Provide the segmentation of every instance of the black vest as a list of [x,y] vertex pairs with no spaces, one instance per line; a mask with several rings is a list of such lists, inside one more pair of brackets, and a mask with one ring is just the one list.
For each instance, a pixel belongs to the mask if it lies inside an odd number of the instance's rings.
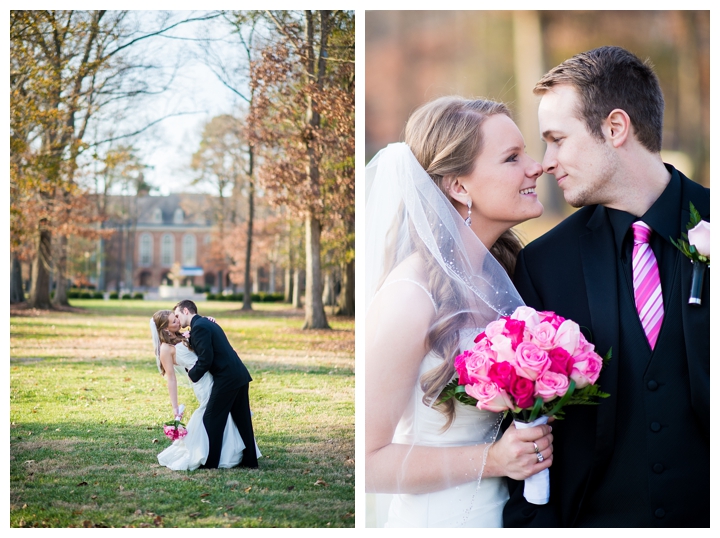
[[[709,526],[709,446],[691,410],[686,350],[680,309],[672,306],[681,304],[679,255],[668,278],[663,280],[665,311],[663,323],[655,349],[651,351],[635,308],[631,275],[618,263],[618,295],[620,318],[620,345],[612,360],[618,360],[617,411],[614,452],[604,469],[596,469],[581,513],[575,524],[582,527],[652,527]],[[674,508],[683,502],[683,519],[679,520]],[[687,512],[689,504],[694,513],[688,526]],[[702,476],[706,477],[704,483],[697,480]]]

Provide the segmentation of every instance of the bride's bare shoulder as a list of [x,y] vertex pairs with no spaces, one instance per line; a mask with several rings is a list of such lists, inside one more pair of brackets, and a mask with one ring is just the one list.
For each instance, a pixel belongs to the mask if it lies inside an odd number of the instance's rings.
[[428,279],[419,255],[413,254],[404,260],[390,272],[376,293],[370,306],[377,308],[380,303],[380,309],[386,309],[388,304],[403,305],[414,305],[413,308],[422,318],[429,317],[436,311],[436,306],[429,290]]
[[404,260],[393,269],[385,280],[386,283],[392,282],[398,280],[411,280],[423,285],[427,285],[427,275],[424,269],[421,257],[418,253],[413,253]]

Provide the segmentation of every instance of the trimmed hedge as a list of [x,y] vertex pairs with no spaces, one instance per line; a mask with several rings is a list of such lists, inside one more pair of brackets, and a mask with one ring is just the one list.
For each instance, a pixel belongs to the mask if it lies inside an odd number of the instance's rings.
[[102,292],[83,289],[72,288],[67,291],[67,295],[68,299],[103,299],[104,297]]

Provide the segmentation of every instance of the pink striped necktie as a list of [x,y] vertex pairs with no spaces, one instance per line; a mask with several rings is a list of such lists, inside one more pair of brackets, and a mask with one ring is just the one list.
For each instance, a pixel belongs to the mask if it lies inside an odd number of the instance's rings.
[[633,225],[634,241],[632,261],[633,271],[633,284],[636,307],[651,349],[654,349],[660,330],[664,314],[661,285],[657,260],[649,244],[649,239],[652,231],[648,225],[641,221],[636,221]]

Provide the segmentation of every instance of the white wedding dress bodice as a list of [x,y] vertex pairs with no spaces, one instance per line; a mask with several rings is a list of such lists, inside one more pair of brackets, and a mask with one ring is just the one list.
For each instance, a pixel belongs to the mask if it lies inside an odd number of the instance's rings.
[[[391,496],[386,527],[502,527],[502,510],[508,498],[507,486],[503,478],[483,478],[478,484],[477,477],[471,477],[469,482],[456,487],[425,494],[396,494]],[[446,420],[445,415],[423,403],[423,394],[419,380],[424,373],[438,366],[443,359],[431,351],[423,358],[417,382],[410,400],[395,430],[393,443],[443,447],[462,446],[485,443],[497,426],[498,414],[480,410],[468,405],[455,403],[455,420],[448,429],[443,431]],[[460,349],[468,349],[474,345],[473,339],[481,330],[461,330]],[[387,496],[377,496],[379,505],[387,501]],[[383,509],[379,506],[379,524],[383,523],[380,514]]]
[[[213,388],[213,375],[207,371],[197,383],[192,383],[184,369],[191,370],[198,358],[196,354],[188,349],[182,342],[175,346],[177,366],[175,368],[176,377],[186,379],[191,384],[199,405],[188,421],[186,426],[188,433],[184,438],[176,440],[166,449],[158,455],[158,463],[173,470],[195,470],[206,461],[209,449],[209,440],[203,422],[203,416]],[[246,447],[230,414],[223,435],[223,442],[219,464],[219,468],[229,468],[237,466],[242,459],[243,452]],[[261,455],[256,443],[257,456]]]

